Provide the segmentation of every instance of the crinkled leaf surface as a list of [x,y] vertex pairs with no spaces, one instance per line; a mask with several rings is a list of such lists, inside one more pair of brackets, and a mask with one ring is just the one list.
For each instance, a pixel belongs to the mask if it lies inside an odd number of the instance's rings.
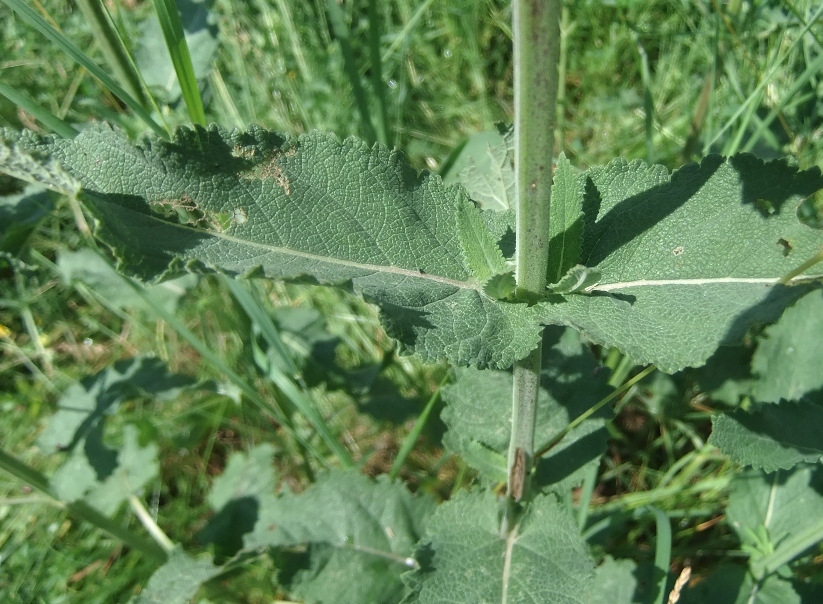
[[794,590],[790,582],[773,575],[768,577],[762,582],[757,581],[741,566],[721,566],[706,579],[690,587],[686,587],[679,602],[683,604],[705,604],[709,603],[740,604],[801,604],[800,598]]
[[[511,429],[511,410],[512,374],[505,371],[459,369],[455,383],[443,388],[442,393],[446,406],[441,416],[449,429],[444,438],[446,446],[463,456],[467,462],[493,481],[505,481],[507,464],[506,459]],[[581,344],[579,335],[573,330],[556,327],[546,328],[543,352],[544,365],[535,431],[535,447],[537,451],[547,444],[573,420],[609,393],[610,389],[606,384],[608,372],[601,369],[589,350]],[[579,470],[588,463],[597,463],[605,448],[608,435],[605,429],[606,410],[602,410],[575,429],[538,461],[536,472],[537,484],[546,485],[567,481],[571,485],[579,479]]]
[[[662,166],[650,166],[640,161],[615,160],[605,167],[590,169],[586,174],[584,243],[579,263],[599,270],[603,276],[591,295],[557,298],[556,304],[542,304],[545,321],[571,324],[595,341],[620,348],[639,363],[654,363],[667,372],[702,364],[720,344],[738,341],[752,323],[773,321],[785,307],[810,290],[805,286],[776,286],[776,281],[817,253],[823,242],[823,234],[800,223],[795,210],[804,198],[823,186],[819,170],[802,172],[781,162],[764,162],[746,154],[726,160],[711,156],[698,165],[687,165],[670,176]],[[802,277],[820,277],[823,273],[819,265]],[[762,207],[767,200],[772,213]]]
[[223,572],[221,568],[214,565],[210,558],[195,558],[179,549],[175,549],[170,555],[168,561],[153,574],[145,588],[135,600],[133,604],[188,604],[199,588],[201,584]]
[[370,149],[353,138],[341,143],[329,134],[312,133],[295,140],[256,128],[229,133],[216,129],[179,130],[173,142],[149,141],[134,145],[112,130],[91,128],[72,140],[19,135],[13,145],[56,160],[83,184],[82,197],[100,222],[96,235],[114,249],[120,269],[146,280],[165,278],[187,270],[218,270],[233,274],[312,280],[322,283],[347,285],[381,307],[387,330],[408,350],[430,360],[446,357],[454,363],[504,367],[527,354],[540,338],[534,311],[523,304],[501,304],[483,293],[482,285],[466,263],[456,224],[456,208],[469,202],[460,187],[445,188],[437,176],[415,174],[397,153],[377,147]]
[[713,427],[710,442],[737,463],[748,465],[770,472],[780,469],[789,469],[802,462],[814,463],[823,459],[823,406],[819,402],[805,401],[801,402],[785,402],[778,404],[763,404],[750,411],[737,410],[729,414],[717,414],[712,421]]
[[500,529],[501,504],[494,493],[487,491],[463,492],[437,508],[426,529],[427,538],[418,550],[417,558],[422,568],[403,577],[413,591],[403,602],[407,604],[546,604],[589,604],[594,578],[593,565],[588,553],[588,547],[564,508],[550,495],[541,495],[534,499],[521,521],[509,536],[501,536]]
[[246,548],[307,546],[309,559],[302,570],[289,579],[287,587],[296,593],[312,593],[312,601],[328,603],[397,602],[404,592],[399,576],[414,564],[410,557],[434,505],[430,497],[410,494],[402,484],[390,481],[385,475],[373,481],[355,471],[334,471],[323,476],[302,494],[285,493],[277,497],[261,497],[258,519],[253,531],[245,536]]
[[752,360],[752,372],[758,377],[753,385],[753,395],[758,401],[775,402],[781,400],[797,400],[814,390],[823,389],[823,368],[820,363],[823,358],[823,289],[806,295],[785,311],[779,320],[765,331]]
[[[802,200],[823,186],[820,170],[800,171],[782,162],[764,162],[748,155],[709,158],[669,174],[663,167],[619,160],[585,173],[583,240],[579,263],[603,274],[589,295],[553,295],[534,307],[499,301],[485,294],[458,236],[455,213],[467,199],[461,188],[445,188],[437,176],[415,174],[397,154],[350,139],[341,143],[329,135],[312,133],[295,140],[256,128],[228,133],[216,128],[178,131],[174,141],[132,144],[110,130],[92,127],[71,141],[5,132],[0,149],[0,169],[69,192],[82,184],[81,196],[100,221],[97,236],[114,248],[122,269],[144,279],[168,278],[184,270],[206,270],[347,285],[381,307],[386,330],[409,352],[417,352],[426,360],[445,358],[458,365],[505,367],[530,352],[539,338],[538,322],[572,325],[599,343],[618,347],[639,363],[654,363],[667,372],[704,363],[718,345],[738,341],[752,323],[774,321],[787,306],[819,284],[806,283],[823,275],[819,266],[792,280],[792,287],[775,285],[778,280],[818,252],[823,235],[799,222],[795,210]],[[510,209],[486,221],[504,257],[509,257]]]

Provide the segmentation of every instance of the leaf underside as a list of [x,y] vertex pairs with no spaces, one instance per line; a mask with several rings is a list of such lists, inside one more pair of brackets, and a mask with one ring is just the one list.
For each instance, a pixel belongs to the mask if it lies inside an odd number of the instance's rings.
[[[232,275],[304,280],[347,287],[379,306],[388,333],[400,342],[401,349],[431,361],[444,358],[457,365],[505,368],[528,353],[538,342],[541,323],[573,326],[598,343],[618,347],[640,363],[654,363],[667,372],[703,364],[719,344],[737,341],[752,323],[773,321],[787,305],[817,285],[774,286],[777,280],[818,252],[823,237],[797,220],[796,206],[823,185],[819,171],[802,172],[781,162],[765,163],[745,154],[726,160],[714,156],[669,175],[663,167],[617,160],[566,182],[584,182],[582,240],[574,210],[563,220],[569,227],[556,237],[563,257],[549,264],[562,268],[578,264],[600,271],[600,281],[584,295],[551,295],[534,306],[498,300],[485,293],[483,283],[509,253],[510,210],[496,220],[482,213],[487,234],[461,186],[445,187],[437,176],[413,172],[398,153],[316,132],[292,139],[258,128],[227,132],[216,127],[179,130],[172,142],[145,140],[135,145],[106,127],[90,127],[72,141],[4,131],[0,145],[0,170],[72,194],[76,191],[98,221],[96,235],[114,250],[120,270],[145,280],[163,280],[187,271],[221,271]],[[569,185],[563,194],[579,200],[579,187]],[[822,276],[812,268],[796,282]]]

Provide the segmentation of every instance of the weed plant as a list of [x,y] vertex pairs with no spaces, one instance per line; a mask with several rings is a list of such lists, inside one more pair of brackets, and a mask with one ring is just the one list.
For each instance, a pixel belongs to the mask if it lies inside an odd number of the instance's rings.
[[[630,338],[610,340],[577,315],[549,321],[581,328],[583,341],[553,325],[545,334],[544,359],[582,359],[588,377],[564,391],[552,435],[606,396],[615,395],[568,439],[597,436],[596,453],[566,463],[571,476],[546,478],[539,463],[530,477],[551,513],[534,547],[541,562],[515,560],[511,592],[498,569],[448,546],[484,532],[448,533],[459,513],[502,521],[504,538],[524,513],[512,496],[508,425],[502,440],[484,432],[494,392],[509,374],[459,367],[484,364],[506,369],[520,357],[484,362],[418,345],[418,356],[396,322],[381,326],[380,311],[356,293],[299,281],[236,280],[223,274],[191,274],[153,285],[122,276],[142,275],[111,236],[100,246],[91,235],[102,215],[79,201],[3,175],[0,187],[0,407],[2,418],[0,493],[0,599],[10,602],[196,602],[426,602],[431,601],[598,602],[818,602],[823,597],[821,487],[820,311],[819,264],[772,277],[808,277],[728,342],[704,342],[705,356],[680,362],[666,356],[692,337],[677,330],[652,354]],[[401,149],[410,165],[463,185],[476,203],[501,189],[511,143],[504,125],[514,122],[513,16],[508,2],[468,0],[178,2],[193,72],[172,63],[160,23],[174,27],[173,2],[4,2],[0,4],[0,126],[5,126],[0,170],[25,176],[3,148],[26,154],[37,145],[67,166],[87,147],[51,148],[12,133],[26,128],[45,135],[103,132],[89,123],[105,119],[133,141],[153,131],[145,118],[27,20],[21,5],[81,49],[136,101],[161,134],[192,123],[247,129],[251,123],[292,137],[320,130]],[[750,202],[762,216],[784,221],[749,238],[768,237],[791,269],[818,258],[820,193],[823,39],[819,6],[814,2],[580,2],[563,3],[554,151],[599,185],[597,169],[618,156],[674,169],[711,153],[750,152],[765,160],[791,155],[801,173],[748,167],[749,184],[760,170],[791,198],[783,206],[768,181]],[[241,214],[198,214],[199,208],[162,205],[163,220],[215,233],[245,220]],[[345,496],[362,488],[364,506],[389,500],[360,525]],[[369,533],[375,517],[402,542],[394,550]],[[732,255],[744,242],[729,228],[714,249]],[[501,157],[499,177],[484,189],[475,176]],[[637,191],[659,183],[638,167]],[[597,297],[558,290],[573,305]],[[564,572],[551,565],[565,554],[575,559]],[[546,545],[566,539],[575,546],[561,552]],[[503,290],[493,304],[514,307]],[[292,536],[270,535],[281,521]],[[119,64],[107,43],[131,59]],[[473,383],[482,386],[481,398],[468,396]],[[506,257],[506,237],[492,241]],[[556,172],[575,174],[560,158]],[[314,522],[332,527],[312,534]],[[489,218],[490,233],[505,233]]]

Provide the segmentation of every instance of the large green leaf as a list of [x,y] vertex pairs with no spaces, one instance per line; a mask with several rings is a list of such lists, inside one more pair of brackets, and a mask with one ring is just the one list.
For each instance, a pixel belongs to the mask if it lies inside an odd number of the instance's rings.
[[261,497],[257,521],[253,531],[245,536],[245,547],[304,548],[307,553],[301,567],[284,581],[291,592],[309,601],[339,604],[357,604],[362,602],[389,603],[397,602],[403,593],[400,574],[417,563],[411,557],[416,543],[423,534],[423,527],[433,508],[433,500],[424,496],[412,496],[401,483],[392,482],[384,475],[373,481],[355,471],[336,471],[322,476],[318,482],[301,494],[286,493],[276,497]]
[[[352,138],[341,143],[329,134],[313,133],[294,140],[256,128],[229,133],[216,129],[179,130],[173,142],[147,141],[135,146],[113,130],[92,127],[71,141],[17,134],[15,158],[25,147],[36,169],[38,156],[56,160],[83,184],[82,197],[100,222],[96,235],[115,249],[120,269],[145,280],[163,279],[187,270],[218,270],[233,274],[309,280],[350,287],[379,305],[388,330],[406,349],[432,361],[444,357],[458,364],[507,366],[536,346],[540,330],[532,310],[524,304],[501,304],[484,294],[481,283],[466,264],[456,224],[457,208],[471,203],[459,187],[444,188],[438,176],[415,174],[398,154],[378,147],[371,149]],[[59,188],[67,177],[60,172],[51,185]]]
[[[312,133],[293,140],[258,128],[230,133],[215,128],[180,129],[172,142],[145,141],[136,145],[106,128],[87,129],[72,141],[6,132],[0,148],[0,169],[71,193],[77,190],[99,221],[97,235],[114,249],[121,269],[144,279],[163,279],[191,269],[346,285],[381,307],[383,322],[405,351],[418,353],[426,360],[445,358],[459,365],[506,367],[529,352],[539,339],[539,323],[573,325],[596,342],[620,348],[639,363],[654,363],[667,372],[704,363],[718,345],[738,341],[752,323],[774,321],[785,307],[818,285],[821,268],[810,268],[787,286],[777,285],[779,279],[815,255],[823,242],[823,234],[800,223],[795,212],[802,200],[823,186],[819,170],[803,172],[782,162],[765,162],[744,154],[727,160],[714,156],[669,175],[663,167],[619,160],[585,173],[583,241],[579,263],[599,275],[599,282],[576,294],[550,296],[535,306],[499,301],[485,293],[479,273],[499,267],[500,256],[489,257],[488,235],[461,239],[456,214],[475,210],[460,187],[444,187],[438,176],[415,174],[397,153],[349,139],[341,143],[328,134]],[[504,258],[510,255],[511,210],[484,219]],[[470,219],[464,223],[475,230],[478,221]]]
[[[503,371],[464,369],[457,371],[457,381],[443,389],[442,395],[446,405],[441,417],[449,428],[443,444],[459,454],[485,477],[493,481],[505,481],[507,473],[507,454],[511,429],[512,373]],[[573,330],[549,326],[545,332],[541,385],[535,430],[535,447],[538,452],[580,415],[608,394],[610,389],[607,385],[608,371],[599,371],[598,364],[587,348],[581,344],[579,335]],[[536,479],[540,485],[562,484],[573,485],[581,479],[581,470],[588,464],[596,464],[605,450],[608,434],[604,426],[608,411],[604,410],[582,423],[537,462]]]
[[709,441],[736,462],[745,465],[749,465],[769,472],[780,469],[789,469],[799,463],[813,463],[823,459],[823,404],[808,402],[786,402],[779,404],[762,404],[751,411],[737,410],[729,414],[718,414],[713,419],[713,430]]
[[565,509],[550,495],[539,495],[525,511],[524,516],[509,535],[501,535],[501,503],[493,492],[463,492],[438,508],[426,529],[427,539],[417,551],[421,568],[404,577],[414,591],[403,602],[407,604],[546,604],[588,604],[594,578],[593,565],[588,553],[588,548]]
[[820,366],[823,355],[823,291],[815,291],[805,296],[785,312],[778,322],[766,329],[752,360],[752,371],[758,378],[753,385],[753,397],[761,401],[776,402],[781,399],[796,400],[815,390],[823,389],[823,371]]
[[705,604],[709,603],[738,604],[801,604],[800,598],[792,587],[791,583],[776,576],[767,577],[764,581],[757,581],[742,567],[722,566],[707,578],[691,587],[685,589],[679,602],[683,604]]
[[652,563],[646,562],[639,565],[632,560],[626,559],[615,559],[607,555],[605,559],[596,569],[595,587],[591,597],[590,604],[643,604],[654,601],[655,584],[653,574],[655,569]]
[[[667,372],[702,364],[720,344],[738,341],[753,322],[769,322],[778,317],[784,308],[809,291],[811,285],[775,286],[779,279],[816,254],[823,243],[823,234],[802,224],[796,217],[797,205],[823,185],[819,170],[803,172],[782,162],[765,162],[745,154],[727,160],[714,156],[676,171],[670,176],[663,167],[616,159],[606,167],[589,169],[586,180],[584,242],[580,263],[601,271],[600,282],[590,290],[590,295],[570,295],[543,306],[545,321],[571,324],[597,342],[620,348],[639,363],[654,363]],[[793,280],[794,284],[823,276],[820,266]]]

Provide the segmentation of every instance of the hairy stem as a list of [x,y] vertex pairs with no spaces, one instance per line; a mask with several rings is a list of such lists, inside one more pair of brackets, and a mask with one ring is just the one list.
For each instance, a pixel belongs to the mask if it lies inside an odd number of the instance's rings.
[[[516,270],[518,293],[521,297],[531,298],[543,295],[547,282],[550,200],[552,177],[552,160],[558,77],[561,4],[559,0],[513,0],[515,161],[517,213]],[[514,377],[512,425],[508,464],[508,492],[510,500],[520,501],[528,491],[527,479],[533,462],[534,446],[534,431],[542,354],[541,345],[526,358],[514,365]]]

